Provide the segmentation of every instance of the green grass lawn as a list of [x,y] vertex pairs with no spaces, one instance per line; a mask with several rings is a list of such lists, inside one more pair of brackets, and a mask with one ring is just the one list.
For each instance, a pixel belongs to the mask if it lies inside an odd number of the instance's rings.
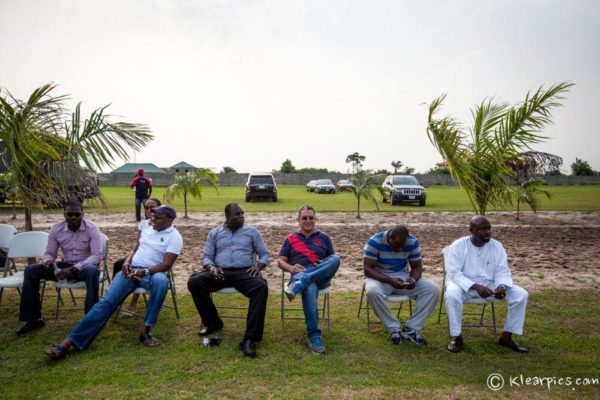
[[[280,212],[297,210],[300,206],[308,204],[313,206],[321,212],[334,211],[356,211],[356,200],[352,193],[344,192],[333,195],[317,194],[305,191],[304,186],[279,186],[279,202],[263,201],[244,203],[244,188],[240,186],[222,186],[218,195],[211,187],[205,188],[202,200],[190,199],[188,205],[190,211],[222,211],[226,204],[232,202],[238,202],[242,204],[246,211],[258,212],[263,211],[271,211]],[[547,211],[553,210],[576,211],[600,211],[600,185],[585,186],[545,186],[552,194],[552,200],[543,199],[541,209]],[[428,188],[427,206],[409,205],[392,206],[388,203],[380,203],[380,211],[471,211],[472,209],[465,192],[456,186],[433,186]],[[107,202],[107,208],[103,209],[96,204],[87,204],[85,209],[96,212],[125,212],[132,211],[134,207],[133,192],[128,187],[102,187],[102,192]],[[361,200],[361,211],[368,212],[377,211],[372,203]],[[154,189],[153,196],[162,199],[165,188],[158,187]],[[172,203],[177,210],[183,210],[183,201],[180,199]],[[4,204],[0,212],[5,213],[10,212],[10,205]],[[499,210],[517,210],[509,207]],[[524,206],[523,210],[528,210],[528,206]]]
[[[357,319],[358,292],[332,292],[332,331],[323,335],[330,353],[321,357],[310,354],[305,343],[305,330],[303,321],[289,321],[281,328],[279,316],[279,296],[270,295],[264,342],[258,347],[259,359],[245,359],[235,348],[243,333],[245,320],[225,320],[225,330],[217,334],[222,338],[221,346],[214,348],[203,347],[197,334],[199,319],[190,296],[179,296],[182,319],[176,320],[172,310],[164,309],[153,332],[164,343],[156,349],[143,348],[137,341],[138,318],[110,322],[86,352],[74,352],[65,360],[53,363],[47,360],[42,348],[62,339],[82,315],[78,312],[63,312],[57,321],[48,317],[46,327],[18,339],[13,332],[20,326],[16,310],[0,310],[0,335],[3,345],[0,360],[0,392],[2,398],[127,399],[270,398],[302,399],[313,398],[447,398],[519,398],[523,399],[570,398],[598,398],[599,384],[591,386],[545,386],[509,387],[508,378],[513,377],[600,378],[600,293],[596,290],[569,291],[557,296],[555,289],[531,294],[527,312],[526,335],[519,341],[532,349],[528,355],[518,354],[497,345],[490,329],[466,328],[464,352],[452,354],[447,351],[447,328],[444,318],[440,325],[432,315],[423,332],[430,344],[425,347],[404,343],[396,347],[388,343],[386,334],[379,328],[367,333],[364,317]],[[486,378],[493,373],[500,373],[507,382],[504,389],[494,393],[486,387]],[[3,305],[17,304],[17,295],[12,293],[3,299]],[[244,305],[239,296],[223,296],[231,304]],[[45,315],[52,315],[52,298],[45,302]],[[502,322],[507,308],[499,306],[498,313]]]

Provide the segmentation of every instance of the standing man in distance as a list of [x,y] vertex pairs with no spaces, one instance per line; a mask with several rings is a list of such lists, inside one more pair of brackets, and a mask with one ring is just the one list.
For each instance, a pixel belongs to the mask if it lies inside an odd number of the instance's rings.
[[339,268],[340,258],[335,253],[330,237],[316,228],[316,214],[314,208],[310,206],[302,206],[298,212],[299,229],[286,237],[279,253],[278,264],[279,268],[292,274],[291,280],[285,291],[286,295],[291,302],[298,293],[302,293],[302,302],[310,350],[316,354],[324,354],[326,349],[321,339],[321,331],[318,326],[319,321],[318,298],[319,290],[329,286],[331,280]]
[[[225,208],[225,223],[211,230],[207,237],[202,264],[204,271],[193,274],[188,281],[188,287],[202,320],[203,327],[200,332],[200,336],[206,336],[223,328],[223,323],[213,302],[210,294],[226,287],[232,287],[250,299],[247,317],[247,323],[245,335],[239,347],[245,356],[256,357],[255,343],[262,341],[268,294],[268,288],[266,280],[262,278],[261,272],[269,263],[269,253],[258,230],[251,226],[245,225],[244,210],[236,203],[230,203]],[[255,255],[260,259],[255,263]]]
[[529,292],[513,283],[511,272],[508,266],[507,254],[501,243],[491,238],[491,224],[484,216],[475,216],[470,220],[469,227],[470,235],[458,239],[450,245],[445,261],[446,275],[446,288],[444,297],[447,313],[451,338],[448,348],[449,352],[459,352],[464,344],[461,330],[463,301],[470,297],[477,297],[486,298],[493,296],[498,299],[507,299],[508,309],[504,330],[499,340],[499,344],[520,353],[527,353],[528,349],[513,341],[512,334],[522,335]]
[[[425,322],[435,308],[439,294],[439,289],[438,285],[422,276],[423,269],[419,243],[416,237],[410,234],[406,226],[402,225],[396,225],[390,229],[376,234],[370,238],[364,248],[364,271],[366,278],[365,288],[368,302],[390,335],[389,341],[394,344],[400,344],[403,340],[408,340],[419,345],[427,345],[426,341],[420,334]],[[400,321],[392,314],[391,309],[385,298],[392,294],[404,295],[416,301],[415,311],[402,329]]]
[[136,176],[131,180],[130,186],[135,192],[135,211],[136,221],[139,223],[141,220],[141,206],[144,205],[145,210],[145,203],[150,197],[152,193],[152,180],[144,175],[144,170],[140,168],[137,172]]
[[[89,311],[98,300],[99,294],[99,264],[103,257],[101,235],[96,225],[84,219],[84,213],[81,203],[72,201],[64,204],[64,221],[54,224],[50,230],[46,250],[41,263],[26,266],[20,303],[20,310],[19,319],[27,323],[16,332],[17,335],[22,335],[45,325],[41,314],[40,283],[41,279],[54,281],[65,279],[86,282],[85,313]],[[57,262],[57,258],[59,247],[62,252],[63,260]],[[61,270],[55,274],[54,264]]]

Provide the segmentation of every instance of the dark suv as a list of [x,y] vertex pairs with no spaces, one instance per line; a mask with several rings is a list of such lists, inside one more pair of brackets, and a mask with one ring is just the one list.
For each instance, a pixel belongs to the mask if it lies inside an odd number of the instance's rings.
[[249,202],[255,199],[270,199],[274,202],[277,202],[277,187],[273,175],[269,173],[251,173],[248,177],[245,188],[245,201]]
[[419,203],[420,206],[425,206],[427,194],[425,189],[414,176],[406,175],[393,175],[387,176],[382,186],[383,191],[382,198],[383,203],[390,201],[391,205],[395,205],[403,203]]

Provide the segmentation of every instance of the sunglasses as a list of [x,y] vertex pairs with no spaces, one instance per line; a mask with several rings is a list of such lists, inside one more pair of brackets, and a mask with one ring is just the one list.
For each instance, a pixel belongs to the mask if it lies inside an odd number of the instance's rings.
[[313,216],[302,216],[301,219],[306,221],[307,220],[312,220],[316,218]]
[[70,217],[79,217],[83,214],[80,212],[67,212],[66,211],[65,216]]

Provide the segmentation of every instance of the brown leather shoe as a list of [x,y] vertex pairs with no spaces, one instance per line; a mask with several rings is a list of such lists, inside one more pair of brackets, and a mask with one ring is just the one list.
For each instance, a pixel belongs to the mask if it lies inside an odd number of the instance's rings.
[[459,352],[461,349],[463,344],[463,340],[462,336],[454,336],[456,337],[452,337],[450,342],[448,345],[448,351],[455,353]]
[[511,339],[509,340],[504,340],[500,339],[498,343],[502,346],[507,347],[508,347],[514,351],[520,353],[528,353],[529,349],[520,345]]

